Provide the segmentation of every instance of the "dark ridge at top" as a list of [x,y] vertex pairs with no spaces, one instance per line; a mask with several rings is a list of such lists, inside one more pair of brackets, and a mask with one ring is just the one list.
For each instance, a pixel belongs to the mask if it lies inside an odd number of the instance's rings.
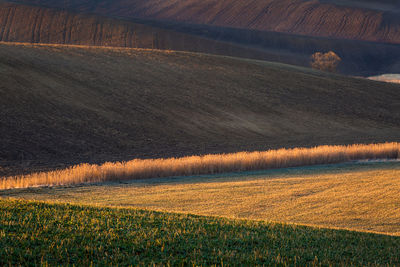
[[297,0],[254,0],[250,1],[236,0],[166,0],[160,1],[154,0],[33,0],[18,0],[18,2],[55,7],[67,8],[82,12],[87,12],[129,18],[140,18],[175,21],[259,30],[283,32],[307,35],[392,43],[400,43],[400,13],[396,12],[397,2],[388,0],[383,2],[370,0],[340,1],[325,0],[321,1]]

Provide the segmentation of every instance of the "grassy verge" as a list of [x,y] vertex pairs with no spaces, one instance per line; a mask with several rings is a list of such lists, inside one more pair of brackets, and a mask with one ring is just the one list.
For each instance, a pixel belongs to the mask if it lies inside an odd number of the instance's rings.
[[0,265],[91,265],[128,265],[171,264],[210,265],[214,264],[243,265],[255,264],[328,265],[352,264],[359,265],[400,265],[398,250],[400,246],[400,238],[396,237],[340,230],[318,229],[309,227],[198,216],[173,214],[139,210],[102,208],[87,207],[62,204],[53,205],[35,202],[0,200]]

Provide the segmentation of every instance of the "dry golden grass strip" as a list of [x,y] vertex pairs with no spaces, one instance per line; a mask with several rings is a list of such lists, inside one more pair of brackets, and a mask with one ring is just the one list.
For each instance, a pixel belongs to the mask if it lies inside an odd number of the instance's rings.
[[369,144],[359,144],[344,146],[321,146],[310,148],[302,148],[271,150],[260,152],[242,152],[236,153],[185,157],[179,158],[157,159],[136,159],[126,162],[105,163],[101,165],[81,164],[62,170],[58,170],[11,177],[1,178],[0,189],[24,188],[38,186],[49,186],[111,181],[140,179],[164,177],[208,174],[257,170],[323,164],[346,162],[355,160],[378,159],[397,159],[400,155],[400,143]]

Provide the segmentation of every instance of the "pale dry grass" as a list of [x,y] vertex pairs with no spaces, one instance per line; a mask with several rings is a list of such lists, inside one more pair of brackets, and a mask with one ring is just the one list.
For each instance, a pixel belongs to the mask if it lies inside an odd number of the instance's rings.
[[384,74],[384,75],[369,77],[369,79],[379,81],[391,83],[400,83],[400,74]]
[[243,152],[228,154],[223,154],[161,159],[136,159],[126,162],[105,163],[101,165],[81,164],[66,169],[19,176],[1,178],[0,189],[25,188],[39,186],[65,185],[98,182],[129,180],[164,177],[222,173],[227,172],[236,172],[300,166],[346,162],[355,160],[374,159],[389,159],[398,158],[400,154],[400,143],[384,143],[382,144],[372,144],[364,145],[360,144],[345,146],[321,146],[310,148],[302,148],[271,150],[260,152]]
[[400,79],[370,79],[373,80],[380,81],[390,83],[400,83]]
[[[45,43],[39,43],[17,42],[10,42],[0,41],[0,44],[3,45],[14,46],[43,48],[77,48],[91,50],[103,50],[107,51],[107,50],[116,52],[120,52],[141,51],[159,51],[168,54],[178,52],[175,50],[163,49],[141,48],[127,47],[109,46],[93,45],[71,44],[67,44]],[[192,53],[194,52],[179,51],[179,53]]]

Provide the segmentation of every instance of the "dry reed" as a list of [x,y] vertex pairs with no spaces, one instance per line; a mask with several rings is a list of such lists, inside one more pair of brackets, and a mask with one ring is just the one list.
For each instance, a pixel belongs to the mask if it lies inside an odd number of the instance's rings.
[[395,159],[400,158],[400,143],[394,143],[370,144],[366,145],[360,144],[344,146],[321,146],[310,148],[302,148],[271,150],[260,152],[242,152],[236,153],[185,157],[179,158],[157,159],[136,159],[126,162],[105,163],[101,165],[87,164],[82,164],[70,167],[66,169],[0,178],[0,189],[25,188],[39,186],[69,185],[76,184],[98,182],[128,180],[163,177],[180,176],[246,171],[323,164],[338,163],[356,160],[379,159]]

